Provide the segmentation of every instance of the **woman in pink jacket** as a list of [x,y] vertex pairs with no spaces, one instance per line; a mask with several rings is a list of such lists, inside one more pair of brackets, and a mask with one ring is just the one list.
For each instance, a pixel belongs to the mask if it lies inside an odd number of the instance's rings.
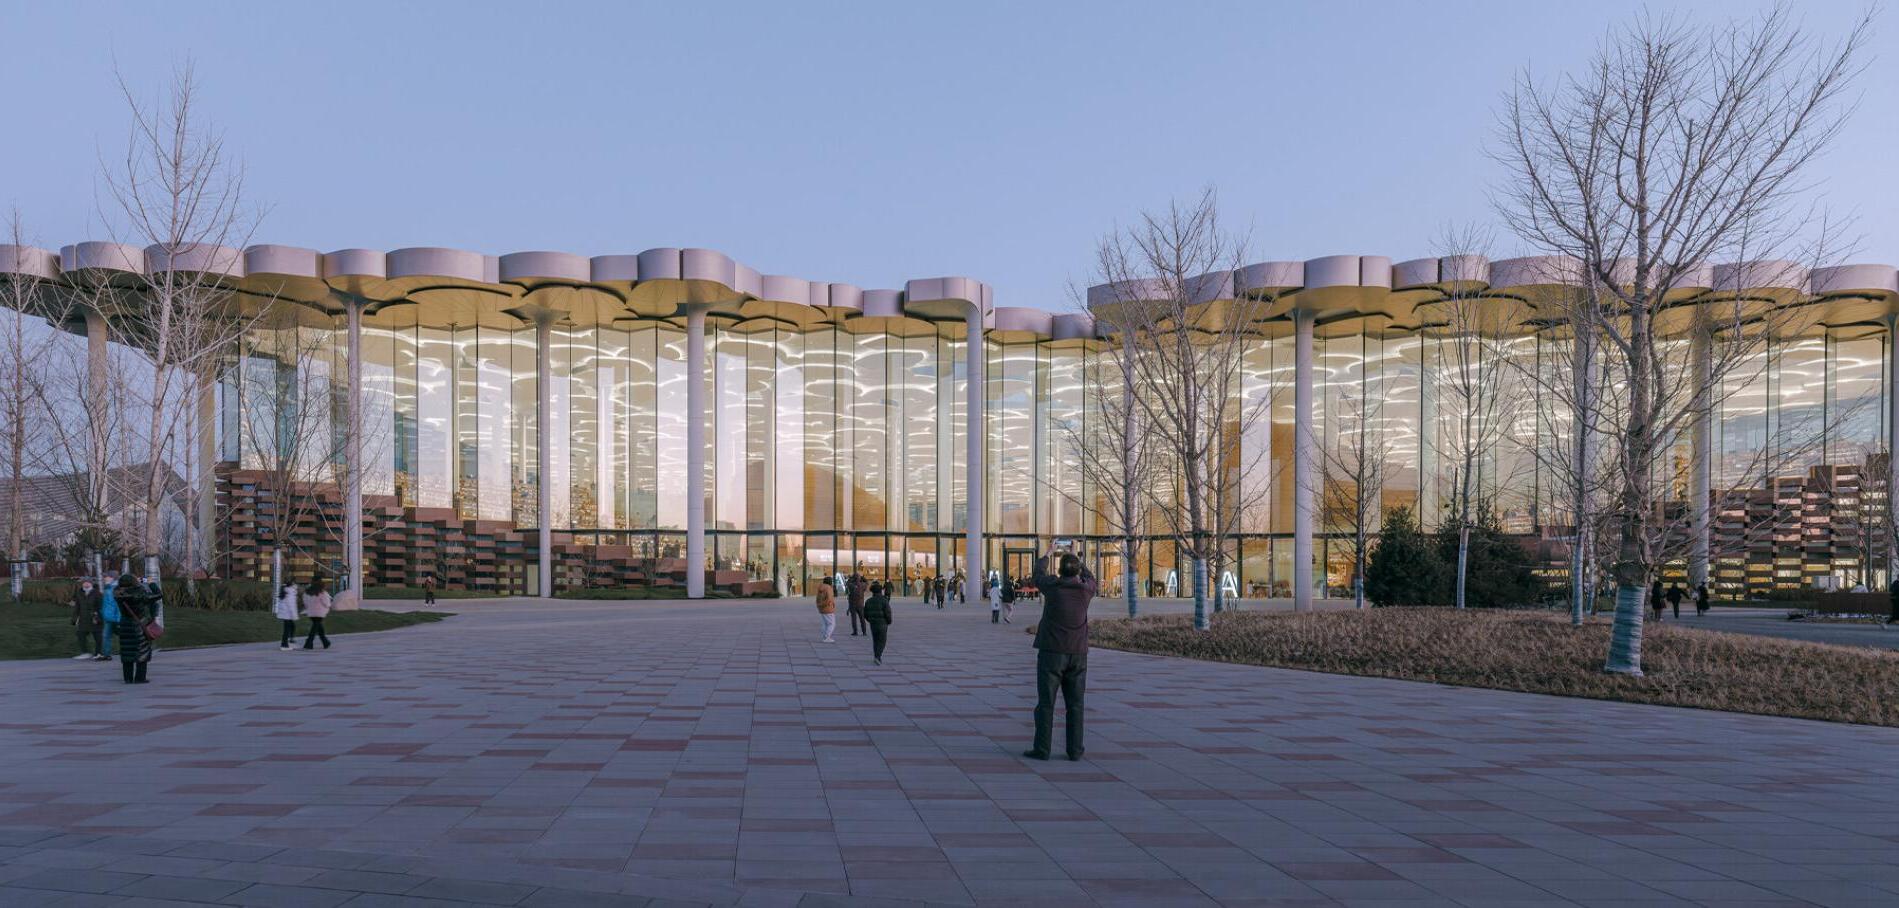
[[310,630],[303,644],[303,649],[308,650],[312,649],[314,640],[321,639],[324,649],[329,648],[331,644],[324,629],[324,620],[332,608],[332,599],[321,576],[313,579],[303,592],[302,601],[304,611],[311,623]]

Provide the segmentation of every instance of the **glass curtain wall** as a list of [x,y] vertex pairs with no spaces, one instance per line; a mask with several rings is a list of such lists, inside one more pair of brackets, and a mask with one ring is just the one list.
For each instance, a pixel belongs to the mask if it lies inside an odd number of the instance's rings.
[[[965,351],[960,327],[715,322],[707,331],[708,552],[715,567],[801,595],[813,578],[858,568],[913,595],[924,578],[953,575],[963,564]],[[685,330],[654,319],[552,330],[549,426],[541,428],[534,328],[416,324],[415,307],[397,306],[364,318],[362,380],[365,494],[437,518],[535,524],[545,490],[556,530],[587,541],[634,546],[682,566],[686,505]],[[1884,586],[1886,577],[1886,457],[1892,341],[1883,327],[1851,327],[1759,343],[1724,372],[1712,422],[1713,570],[1721,594],[1774,588]],[[1368,534],[1396,507],[1411,507],[1427,530],[1444,524],[1459,481],[1461,400],[1447,339],[1373,328],[1318,338],[1313,421],[1327,460],[1316,566],[1332,595],[1348,594],[1353,528],[1338,504],[1361,493],[1347,467],[1357,453],[1376,459],[1377,486],[1364,509]],[[1072,343],[1014,340],[989,343],[986,424],[989,564],[1009,569],[1005,554],[1045,550],[1053,539],[1082,538],[1111,592],[1121,583],[1099,489],[1083,467],[1081,444],[1099,444],[1100,387],[1110,384],[1112,357]],[[348,365],[341,320],[308,312],[293,324],[254,330],[219,390],[218,451],[248,471],[284,464],[333,473],[340,456]],[[1233,427],[1240,511],[1230,559],[1242,597],[1291,595],[1292,340],[1262,337],[1244,356],[1235,409],[1263,407],[1263,419]],[[1576,428],[1548,395],[1498,415],[1497,444],[1470,453],[1474,486],[1506,531],[1528,537],[1570,534],[1573,511],[1560,465]],[[1155,511],[1133,566],[1146,595],[1180,593],[1185,570]],[[1495,347],[1493,355],[1519,359],[1512,369],[1561,375],[1571,351],[1563,338],[1523,336]],[[1669,439],[1655,476],[1672,514],[1688,508],[1690,437],[1685,429]],[[1669,347],[1670,369],[1688,369],[1688,346]],[[539,475],[542,438],[549,444],[550,475]]]

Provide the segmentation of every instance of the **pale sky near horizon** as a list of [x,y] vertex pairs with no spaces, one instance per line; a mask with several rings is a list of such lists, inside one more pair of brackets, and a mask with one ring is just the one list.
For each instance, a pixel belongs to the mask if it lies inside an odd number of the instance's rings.
[[[595,256],[662,246],[711,246],[765,272],[884,288],[918,277],[965,274],[994,284],[997,304],[1066,309],[1100,235],[1145,210],[1216,187],[1226,220],[1248,231],[1254,259],[1301,259],[1334,253],[1429,256],[1447,226],[1494,223],[1486,193],[1500,172],[1484,153],[1499,97],[1522,67],[1550,76],[1583,63],[1601,34],[1640,12],[1640,2],[1224,3],[345,3],[47,3],[0,0],[0,85],[12,108],[0,136],[0,209],[16,206],[39,246],[109,235],[95,199],[100,157],[123,152],[128,118],[112,70],[155,97],[179,61],[196,61],[204,111],[246,166],[248,196],[269,208],[254,241],[320,248],[450,246],[492,254],[547,248]],[[1815,175],[1830,210],[1856,218],[1857,261],[1899,262],[1899,22],[1889,10],[1876,25],[1854,119]],[[1837,38],[1866,7],[1862,2],[1805,2],[1796,11],[1823,38]],[[1758,3],[1648,3],[1698,22],[1760,11]],[[1494,255],[1524,251],[1504,237]]]

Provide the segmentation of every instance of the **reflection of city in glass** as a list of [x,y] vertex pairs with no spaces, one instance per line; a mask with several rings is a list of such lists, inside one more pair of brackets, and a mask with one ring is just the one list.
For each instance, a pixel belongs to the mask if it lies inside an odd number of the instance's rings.
[[[869,320],[802,327],[768,320],[714,322],[707,330],[705,381],[708,556],[719,566],[796,589],[814,577],[855,569],[906,585],[962,565],[966,388],[962,324]],[[416,307],[394,307],[366,321],[363,333],[365,493],[401,507],[448,510],[459,518],[533,526],[541,492],[550,494],[554,528],[661,557],[679,557],[686,525],[686,331],[669,320],[625,320],[588,328],[553,327],[550,346],[549,476],[540,476],[535,327],[416,325]],[[1715,498],[1713,574],[1721,585],[1884,584],[1882,551],[1866,525],[1882,520],[1888,338],[1883,329],[1832,331],[1773,344],[1727,372],[1710,445]],[[1503,529],[1539,546],[1556,570],[1555,542],[1571,533],[1571,503],[1553,469],[1576,429],[1555,401],[1523,399],[1503,414],[1473,458],[1458,449],[1463,412],[1447,378],[1457,352],[1431,332],[1322,334],[1315,342],[1315,434],[1327,452],[1375,443],[1385,462],[1370,520],[1400,505],[1414,509],[1428,528],[1447,519],[1466,459],[1475,491]],[[1013,571],[1012,552],[1045,550],[1054,538],[1092,538],[1101,575],[1111,589],[1122,581],[1097,498],[1074,444],[1089,438],[1105,354],[1085,343],[991,337],[985,383],[987,564]],[[1246,502],[1227,569],[1244,595],[1289,595],[1292,573],[1292,340],[1262,337],[1246,355],[1235,408],[1264,405],[1267,415],[1236,434],[1231,465]],[[224,388],[218,451],[252,469],[279,455],[282,396],[254,390],[298,382],[300,418],[340,422],[346,356],[341,321],[256,332]],[[1335,593],[1349,585],[1350,531],[1328,508],[1318,526],[1317,575]],[[1144,584],[1189,572],[1156,520],[1134,566]],[[1551,368],[1569,354],[1563,339],[1525,336],[1505,346],[1517,369]],[[1674,505],[1686,497],[1690,442],[1681,430],[1655,468]],[[1667,349],[1668,368],[1686,368],[1684,343]]]

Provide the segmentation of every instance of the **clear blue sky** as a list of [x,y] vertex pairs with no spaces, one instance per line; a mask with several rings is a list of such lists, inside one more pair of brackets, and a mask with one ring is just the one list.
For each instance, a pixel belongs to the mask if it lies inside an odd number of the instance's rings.
[[[197,60],[206,110],[247,165],[249,195],[270,208],[257,240],[321,248],[443,245],[494,253],[547,248],[592,255],[668,245],[716,247],[763,271],[884,288],[913,277],[966,273],[994,284],[999,304],[1067,308],[1070,282],[1087,279],[1092,244],[1118,220],[1212,184],[1262,260],[1347,253],[1426,256],[1445,225],[1490,221],[1484,190],[1497,172],[1482,151],[1498,97],[1521,66],[1552,74],[1581,62],[1603,30],[1640,10],[1638,2],[1328,3],[602,3],[5,3],[0,8],[0,81],[10,106],[0,138],[0,206],[16,205],[44,246],[104,234],[94,200],[98,155],[122,150],[126,120],[111,69],[156,93],[177,61]],[[1858,216],[1859,260],[1899,260],[1899,21],[1881,22],[1859,112],[1820,176],[1834,209]],[[1798,7],[1810,27],[1837,35],[1864,4],[1807,2]],[[1688,4],[1693,16],[1753,13],[1752,3]]]

